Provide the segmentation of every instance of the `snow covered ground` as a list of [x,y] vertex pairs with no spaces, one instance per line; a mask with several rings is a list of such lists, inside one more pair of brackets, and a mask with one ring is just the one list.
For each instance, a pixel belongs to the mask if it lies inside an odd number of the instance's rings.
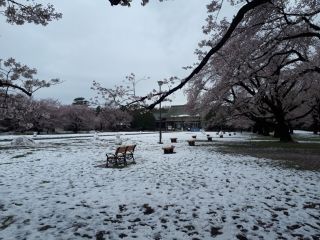
[[[21,148],[12,147],[8,142],[0,142],[0,239],[163,239],[210,239],[214,236],[218,239],[320,239],[320,173],[315,171],[302,171],[282,168],[271,164],[271,160],[220,154],[215,151],[215,142],[196,142],[197,146],[191,147],[186,142],[194,133],[182,133],[163,133],[164,145],[158,145],[158,134],[142,134],[122,136],[126,143],[136,143],[137,147],[135,155],[137,163],[121,169],[96,167],[105,162],[105,153],[114,151],[114,136],[103,136],[100,140],[64,138],[38,141],[35,147]],[[215,141],[244,141],[252,139],[249,134],[227,136],[221,140],[212,132]],[[161,148],[166,145],[171,145],[169,137],[178,137],[174,154],[164,155]],[[196,132],[197,139],[205,140],[207,136]]]

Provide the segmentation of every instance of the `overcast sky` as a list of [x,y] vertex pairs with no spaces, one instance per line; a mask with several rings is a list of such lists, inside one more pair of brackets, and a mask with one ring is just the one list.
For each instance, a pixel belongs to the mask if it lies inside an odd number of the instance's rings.
[[[147,76],[151,79],[140,82],[137,86],[137,94],[142,95],[149,92],[154,88],[158,89],[157,81],[172,76],[184,77],[189,73],[181,68],[190,65],[197,61],[194,51],[198,43],[203,37],[201,27],[205,24],[206,12],[206,4],[211,0],[178,0],[163,2],[153,1],[145,7],[140,6],[140,1],[136,0],[132,7],[111,7],[108,0],[97,0],[57,1],[50,1],[63,16],[61,20],[52,22],[46,27],[27,24],[20,26],[8,25],[1,16],[0,28],[1,58],[13,57],[17,60],[30,66],[38,69],[38,76],[43,79],[58,78],[65,82],[59,85],[40,90],[35,94],[35,98],[54,98],[65,104],[71,103],[73,99],[80,96],[89,99],[95,94],[90,88],[94,79],[106,87],[111,87],[122,82],[131,72],[135,73],[137,79]],[[187,101],[180,91],[173,99],[173,104],[182,104]]]

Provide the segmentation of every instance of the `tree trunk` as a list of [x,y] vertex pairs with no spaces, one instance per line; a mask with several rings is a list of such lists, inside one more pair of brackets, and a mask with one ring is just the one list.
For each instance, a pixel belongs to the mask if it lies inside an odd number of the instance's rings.
[[312,123],[313,134],[318,134],[319,128],[319,123],[317,118],[314,114],[313,119],[313,125]]
[[285,121],[285,114],[281,106],[273,106],[273,112],[277,123],[275,127],[274,136],[280,138],[280,142],[293,142],[293,140],[290,133],[290,124]]
[[280,136],[280,142],[293,142],[293,140],[290,133],[290,129],[288,125],[283,122],[281,123],[279,123],[278,128],[279,138]]

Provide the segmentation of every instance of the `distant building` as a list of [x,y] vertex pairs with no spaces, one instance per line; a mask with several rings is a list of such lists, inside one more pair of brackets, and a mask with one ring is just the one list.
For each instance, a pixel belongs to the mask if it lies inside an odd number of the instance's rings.
[[[171,131],[177,130],[199,130],[201,127],[201,119],[200,114],[191,114],[187,109],[186,105],[175,105],[168,108],[163,108],[161,112],[162,118],[162,129]],[[158,129],[160,126],[160,115],[159,110],[157,110],[153,113],[156,120],[156,125]]]

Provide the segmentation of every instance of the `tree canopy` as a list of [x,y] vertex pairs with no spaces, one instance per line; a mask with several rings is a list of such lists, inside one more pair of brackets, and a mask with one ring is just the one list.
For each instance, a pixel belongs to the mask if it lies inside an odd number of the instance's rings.
[[[253,121],[264,124],[268,124],[281,130],[281,141],[290,140],[289,129],[291,124],[296,124],[298,120],[304,118],[316,110],[318,95],[311,91],[319,85],[319,54],[320,26],[319,22],[320,6],[319,0],[297,0],[294,4],[289,0],[268,0],[226,1],[212,0],[207,7],[208,11],[207,23],[203,28],[204,40],[199,43],[199,47],[196,51],[199,61],[192,70],[190,74],[175,85],[171,86],[168,90],[160,92],[153,92],[148,95],[126,101],[128,105],[151,100],[145,107],[152,109],[173,93],[186,86],[190,103],[209,112],[216,106],[228,106],[229,111],[235,116],[244,116]],[[230,23],[225,17],[218,23],[216,16],[226,2],[235,5],[241,5]],[[113,1],[112,5],[130,5],[130,1]],[[142,1],[144,5],[148,1]]]
[[[37,71],[35,68],[31,68],[24,64],[18,63],[13,57],[6,59],[0,59],[0,110],[4,116],[8,110],[8,98],[13,96],[16,93],[23,93],[30,97],[33,93],[41,88],[46,87],[60,83],[60,80],[56,78],[49,80],[43,80],[36,78]],[[22,25],[26,23],[30,23],[39,24],[45,26],[51,21],[60,19],[63,15],[55,11],[55,9],[51,3],[45,6],[43,4],[32,1],[24,0],[25,1],[11,0],[0,0],[0,12],[6,19],[6,21],[10,24]]]
[[7,22],[11,24],[22,25],[26,23],[31,23],[43,25],[47,25],[50,21],[59,19],[62,17],[62,13],[56,12],[54,6],[51,4],[45,5],[38,3],[34,1],[24,0],[0,0],[0,11],[6,18]]

